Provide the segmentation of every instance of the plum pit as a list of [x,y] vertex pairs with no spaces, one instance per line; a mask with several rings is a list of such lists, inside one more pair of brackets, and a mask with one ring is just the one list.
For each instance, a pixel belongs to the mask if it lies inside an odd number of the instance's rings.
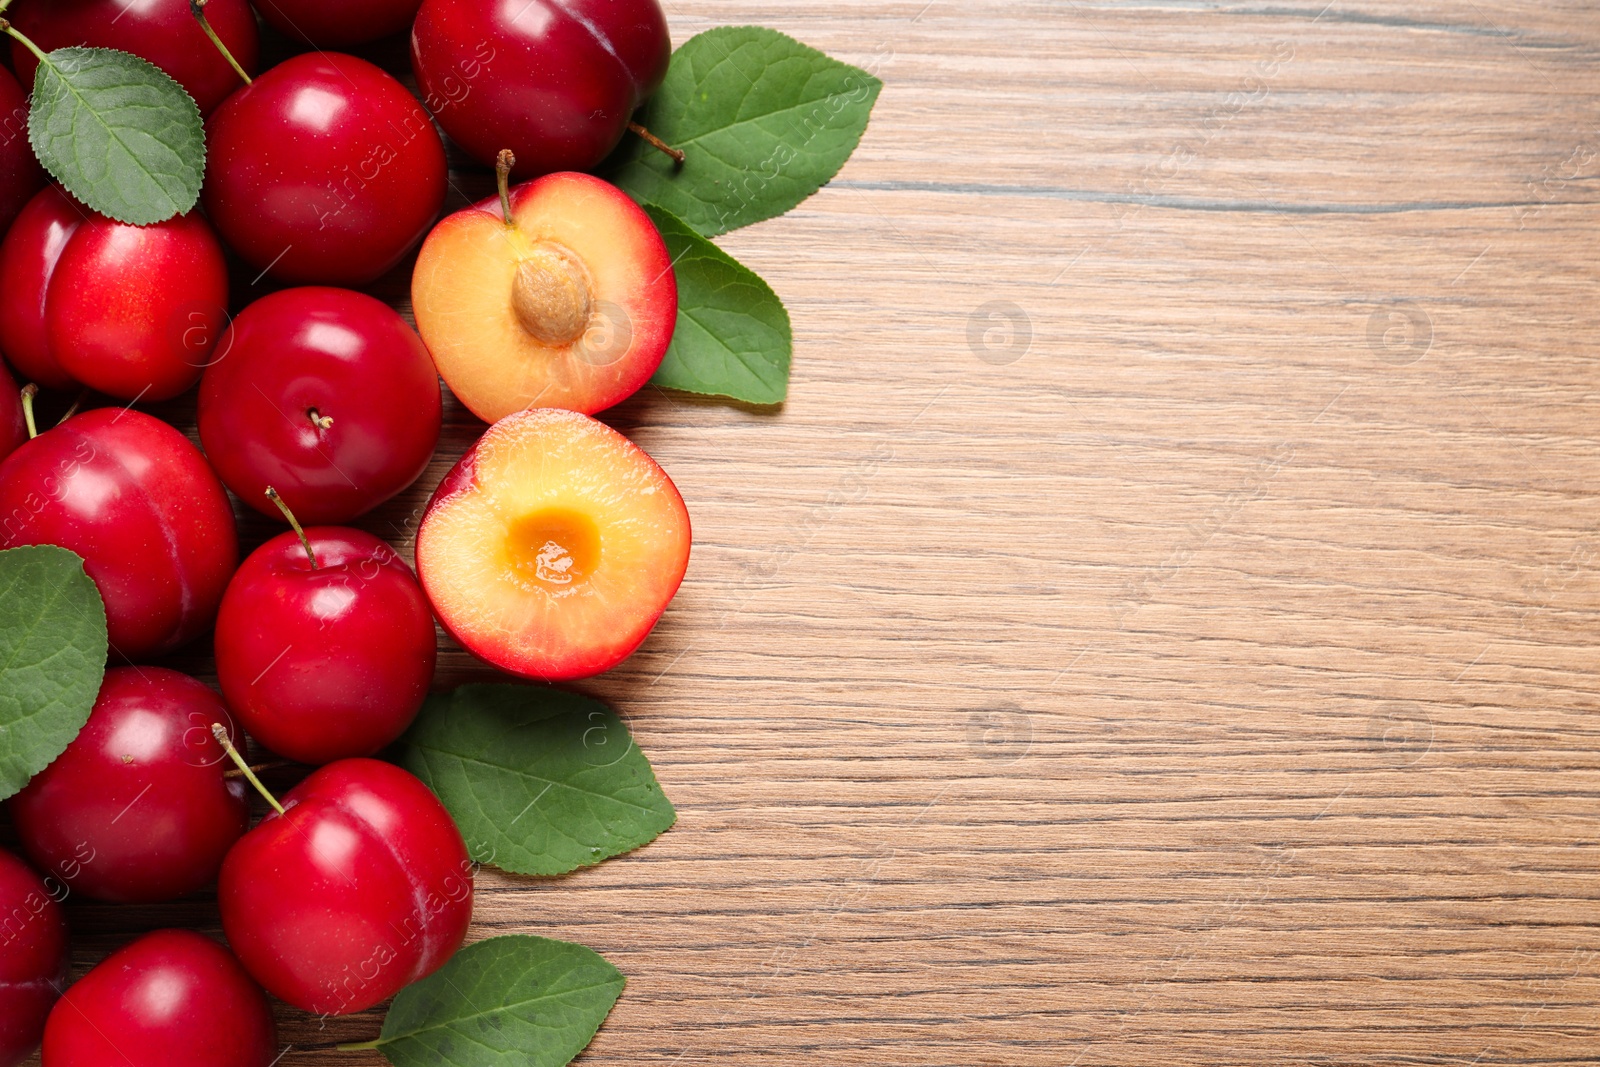
[[576,255],[561,246],[548,242],[535,247],[519,263],[513,282],[511,299],[518,321],[527,332],[542,343],[558,347],[570,345],[582,337],[587,330],[591,308],[591,288],[586,270]]

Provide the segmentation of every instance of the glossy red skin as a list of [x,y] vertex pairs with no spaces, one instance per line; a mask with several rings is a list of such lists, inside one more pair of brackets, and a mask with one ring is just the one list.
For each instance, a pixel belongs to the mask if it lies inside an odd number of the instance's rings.
[[0,234],[4,233],[27,203],[45,183],[45,177],[28,142],[27,124],[28,112],[27,95],[10,71],[0,68]]
[[238,742],[227,707],[209,686],[175,671],[153,667],[127,667],[108,670],[88,723],[66,751],[9,801],[10,815],[32,862],[86,897],[115,902],[150,903],[175,899],[198,891],[214,879],[228,850],[248,830],[249,812],[245,781],[224,777],[232,764],[209,730],[213,723],[223,723]]
[[[36,1],[6,12],[15,27],[46,52],[63,47],[83,45],[118,49],[136,54],[168,73],[194,97],[203,115],[208,113],[241,84],[240,79],[200,29],[190,11],[188,0],[52,0],[42,3]],[[253,74],[258,66],[259,39],[255,21],[247,0],[208,0],[206,18],[246,71]],[[13,39],[11,53],[16,72],[24,84],[31,87],[38,61],[26,47]]]
[[417,100],[393,77],[365,60],[335,53],[307,53],[284,61],[229,98],[207,122],[209,165],[202,198],[208,215],[228,244],[255,267],[285,282],[358,286],[371,282],[399,263],[438,217],[445,198],[447,175],[443,143]]
[[[227,355],[206,370],[199,402],[199,430],[205,451],[224,483],[249,505],[275,519],[281,515],[265,494],[267,486],[275,487],[303,524],[345,523],[399,493],[423,474],[438,442],[442,419],[441,392],[433,360],[415,331],[392,308],[369,296],[348,290],[316,287],[282,291],[257,301],[239,314],[217,349]],[[311,421],[311,409],[334,421],[326,430]]]
[[658,0],[424,0],[412,33],[412,62],[424,99],[450,137],[481,162],[492,165],[500,149],[509,148],[517,155],[519,178],[559,171],[593,169],[617,146],[634,111],[662,84],[671,57],[671,41],[665,17]]
[[226,319],[228,280],[222,249],[208,223],[196,212],[147,227],[128,226],[86,211],[52,186],[36,196],[0,247],[0,283],[17,296],[0,315],[0,345],[33,381],[61,388],[75,381],[124,400],[171,398],[195,384],[209,359]]
[[7,295],[0,303],[0,348],[23,380],[51,389],[78,388],[78,384],[57,360],[51,349],[46,328],[46,302],[49,284],[58,261],[74,233],[90,213],[51,185],[28,202],[0,244],[0,291]]
[[49,1017],[43,1044],[43,1063],[55,1067],[267,1067],[278,1057],[275,1026],[267,999],[228,950],[200,934],[182,930],[162,930],[147,935],[112,954],[66,992]]
[[343,48],[366,43],[407,30],[416,16],[421,0],[341,0],[337,3],[329,3],[324,0],[254,0],[256,8],[266,22],[285,34],[320,48]]
[[436,662],[436,634],[429,605],[409,567],[386,542],[358,530],[314,526],[306,531],[319,566],[314,571],[298,538],[292,531],[272,539],[248,557],[228,587],[218,617],[215,645],[219,685],[251,736],[274,752],[298,762],[319,765],[350,757],[373,755],[397,739],[412,722],[426,698]]
[[196,212],[150,226],[133,227],[93,214],[76,229],[56,264],[48,284],[45,319],[47,342],[56,362],[77,381],[107,395],[126,400],[156,401],[177,396],[198,382],[226,323],[229,278],[221,247],[209,224]]
[[171,426],[135,410],[108,408],[79,414],[21,447],[0,464],[0,549],[32,544],[57,544],[81,555],[106,604],[113,663],[171,652],[208,629],[239,558],[235,526],[227,495],[197,448]]
[[235,847],[223,865],[218,893],[223,925],[230,943],[252,975],[274,995],[299,1008],[321,1014],[342,1015],[369,1008],[444,965],[460,945],[472,917],[471,863],[455,822],[431,791],[410,773],[379,760],[341,760],[317,771],[282,799],[286,815],[270,814]]
[[6,368],[0,364],[0,461],[29,439],[24,411],[21,401],[20,388]]
[[20,859],[0,849],[0,1067],[16,1067],[37,1049],[58,990],[66,985],[69,961],[68,931],[63,908],[41,877]]

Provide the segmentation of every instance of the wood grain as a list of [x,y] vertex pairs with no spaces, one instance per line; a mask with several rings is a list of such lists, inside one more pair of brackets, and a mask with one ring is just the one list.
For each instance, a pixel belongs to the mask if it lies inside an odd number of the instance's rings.
[[[631,984],[583,1064],[761,1065],[1560,1064],[1600,1062],[1600,729],[1594,632],[1600,601],[1595,277],[1600,248],[1600,10],[1580,0],[1283,0],[1279,3],[827,0],[801,5],[672,0],[676,40],[716,24],[762,22],[875,71],[888,83],[868,136],[840,179],[791,215],[722,239],[788,301],[797,334],[792,399],[774,413],[646,392],[611,415],[675,476],[696,521],[694,556],[683,593],[645,648],[621,670],[581,687],[622,709],[682,815],[677,828],[640,853],[567,878],[535,881],[482,872],[474,937],[521,930],[580,941],[612,958]],[[215,929],[204,901],[178,910],[73,906],[82,968],[131,930],[180,921]],[[374,1035],[378,1014],[317,1025],[284,1011],[285,1066],[384,1062],[315,1047]],[[428,492],[481,427],[454,408],[440,458],[418,487],[365,525],[406,544]],[[487,675],[450,647],[440,684]],[[453,204],[484,194],[486,177],[462,169]],[[381,289],[403,303],[404,270]]]

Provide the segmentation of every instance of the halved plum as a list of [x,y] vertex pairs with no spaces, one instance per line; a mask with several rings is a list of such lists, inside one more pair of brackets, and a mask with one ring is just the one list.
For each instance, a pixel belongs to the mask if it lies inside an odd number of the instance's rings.
[[[616,187],[585,173],[554,173],[445,218],[424,243],[413,276],[412,296],[417,326],[447,385],[476,415],[490,423],[527,408],[562,408],[589,414],[614,406],[644,385],[658,367],[671,342],[677,316],[677,287],[666,246],[648,215]],[[502,160],[502,185],[510,165]]]
[[495,424],[442,482],[424,515],[415,550],[419,575],[439,620],[468,651],[495,667],[523,677],[552,681],[589,677],[615,667],[641,645],[677,591],[687,568],[691,541],[690,520],[681,496],[665,471],[626,437],[590,417],[569,411],[536,409],[516,413]]

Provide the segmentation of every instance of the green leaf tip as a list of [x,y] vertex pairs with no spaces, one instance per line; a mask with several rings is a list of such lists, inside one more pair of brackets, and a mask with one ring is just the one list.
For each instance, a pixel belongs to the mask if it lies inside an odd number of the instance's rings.
[[868,72],[832,58],[777,31],[751,25],[709,29],[686,42],[674,54],[666,81],[641,111],[637,120],[662,140],[687,154],[682,168],[638,139],[628,139],[611,161],[610,178],[641,203],[653,203],[679,216],[700,234],[710,237],[786,213],[831,180],[853,153],[865,131],[883,83]]
[[644,204],[667,245],[677,278],[679,303],[677,322],[671,346],[651,381],[662,388],[727,398],[759,406],[779,405],[786,399],[792,359],[792,327],[786,308],[766,282],[669,211],[654,204]]

